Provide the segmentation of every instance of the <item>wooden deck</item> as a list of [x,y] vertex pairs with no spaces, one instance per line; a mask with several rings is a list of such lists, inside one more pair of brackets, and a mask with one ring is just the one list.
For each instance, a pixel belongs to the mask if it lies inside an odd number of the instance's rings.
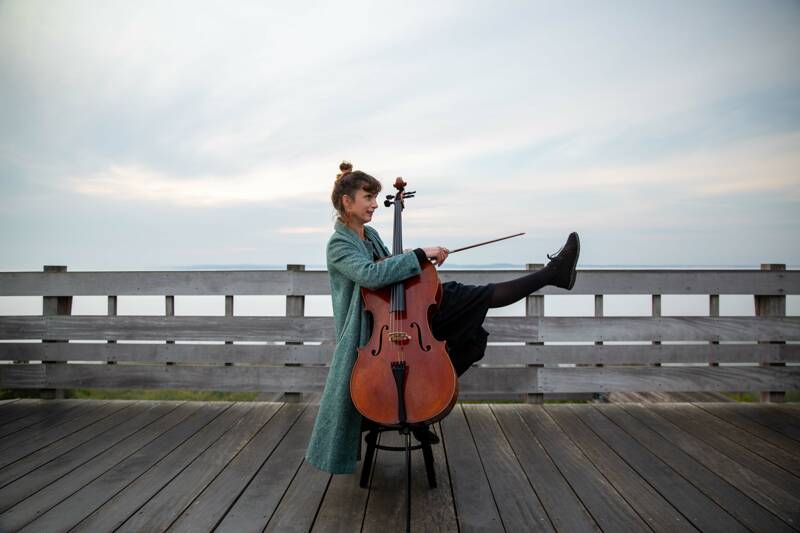
[[[696,531],[791,531],[800,529],[800,406],[719,403],[631,404],[556,404],[462,404],[435,428],[443,440],[434,450],[439,487],[428,490],[421,455],[414,455],[413,531]],[[154,402],[62,400],[11,400],[0,403],[0,531],[228,531],[238,533],[252,531],[403,531],[404,521],[404,454],[378,451],[370,490],[358,488],[358,475],[330,476],[306,464],[302,459],[318,406],[311,403]],[[384,440],[400,440],[393,433]]]

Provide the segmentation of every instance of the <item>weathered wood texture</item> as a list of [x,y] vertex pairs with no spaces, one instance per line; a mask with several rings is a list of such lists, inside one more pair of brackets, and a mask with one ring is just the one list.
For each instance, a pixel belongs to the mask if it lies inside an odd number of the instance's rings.
[[[616,391],[732,391],[797,389],[800,382],[800,367],[757,368],[725,367],[644,367],[634,368],[612,367],[588,368],[476,367],[459,379],[461,398],[514,398],[529,393]],[[212,390],[293,392],[319,392],[324,386],[328,368],[319,366],[199,366],[118,364],[114,365],[80,364],[56,365],[31,364],[27,365],[0,365],[0,388],[158,388]]]
[[[800,440],[785,435],[800,419],[800,406],[723,404],[605,405],[460,404],[434,428],[443,442],[433,446],[438,487],[429,489],[420,452],[412,452],[412,531],[419,533],[454,531],[556,531],[565,533],[611,531],[759,531],[790,532],[800,529],[800,502],[796,469]],[[368,488],[358,487],[359,474],[331,476],[302,461],[317,411],[315,403],[275,403],[19,400],[0,404],[7,421],[0,429],[36,414],[43,425],[13,426],[16,444],[27,448],[0,468],[0,531],[162,532],[259,531],[402,531],[404,526],[405,472],[403,453],[378,450]],[[401,438],[396,432],[381,435],[383,444],[399,445]]]
[[[169,361],[190,364],[209,364],[230,362],[247,365],[271,365],[294,364],[325,365],[330,363],[334,344],[330,342],[314,345],[261,344],[257,345],[229,344],[105,344],[78,342],[67,344],[19,343],[9,342],[0,344],[0,359],[18,360],[162,362]],[[617,365],[656,363],[696,363],[719,362],[725,363],[782,362],[800,362],[800,345],[782,344],[757,344],[667,345],[648,346],[634,345],[490,345],[481,363],[496,366],[542,364],[586,364],[599,363]]]
[[[0,295],[44,295],[43,316],[0,316],[0,360],[19,364],[0,364],[0,386],[12,388],[41,388],[55,391],[71,387],[114,388],[177,388],[223,390],[252,390],[267,393],[319,392],[323,386],[334,345],[331,317],[305,317],[305,294],[328,294],[328,277],[325,271],[306,271],[302,265],[291,265],[284,271],[137,272],[66,272],[66,267],[52,267],[41,273],[0,273]],[[800,388],[796,364],[800,359],[800,317],[784,317],[785,295],[800,293],[800,272],[770,269],[758,271],[647,270],[581,271],[573,294],[595,294],[595,317],[544,317],[544,295],[564,293],[552,288],[527,297],[525,317],[488,317],[485,322],[492,343],[517,343],[512,345],[490,344],[483,360],[460,379],[462,398],[521,399],[540,403],[546,394],[592,394],[616,391],[647,392],[678,391],[766,391],[769,399],[781,399],[781,391]],[[603,294],[652,294],[653,317],[603,317]],[[235,294],[286,295],[286,317],[234,316]],[[709,317],[662,317],[660,310],[662,294],[710,294]],[[225,295],[225,316],[174,316],[175,295],[210,294]],[[165,316],[117,316],[117,299],[119,295],[157,294],[165,297]],[[719,294],[753,294],[757,315],[753,317],[719,317]],[[69,306],[73,295],[108,294],[108,316],[69,316]],[[490,283],[518,277],[518,271],[441,271],[442,279],[473,283]],[[729,367],[726,363],[744,363],[752,366]],[[47,364],[25,364],[29,361],[42,361]]]
[[[0,272],[0,296],[131,295],[221,295],[236,294],[259,295],[330,295],[330,286],[327,271],[258,270],[254,271],[232,270],[226,271],[81,272]],[[781,295],[800,293],[800,271],[706,270],[602,270],[582,269],[570,294],[742,294]],[[442,281],[455,281],[476,285],[506,281],[520,276],[524,270],[443,270],[438,273]],[[564,290],[547,286],[536,294],[568,294]]]

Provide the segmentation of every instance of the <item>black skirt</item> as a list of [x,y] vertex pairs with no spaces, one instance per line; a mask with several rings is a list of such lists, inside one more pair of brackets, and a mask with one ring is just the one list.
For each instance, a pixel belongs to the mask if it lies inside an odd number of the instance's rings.
[[[457,375],[461,376],[474,363],[484,356],[489,333],[482,327],[489,305],[492,289],[489,285],[476,286],[463,284],[456,282],[447,282],[442,284],[443,293],[441,302],[432,318],[432,333],[436,338],[447,342],[448,353]],[[376,261],[381,258],[378,247],[369,239],[363,239],[365,245]]]
[[459,377],[474,363],[483,358],[487,344],[488,333],[482,326],[488,310],[492,290],[489,285],[476,286],[463,284],[456,282],[447,282],[442,284],[443,293],[442,300],[432,318],[431,325],[433,334],[437,339],[446,341],[450,358]]

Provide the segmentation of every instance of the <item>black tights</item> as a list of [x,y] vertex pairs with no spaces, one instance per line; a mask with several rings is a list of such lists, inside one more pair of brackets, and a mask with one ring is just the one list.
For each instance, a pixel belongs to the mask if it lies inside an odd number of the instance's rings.
[[552,283],[554,271],[546,267],[518,278],[504,282],[493,284],[489,284],[493,289],[491,297],[489,301],[489,307],[494,308],[503,307],[511,304]]

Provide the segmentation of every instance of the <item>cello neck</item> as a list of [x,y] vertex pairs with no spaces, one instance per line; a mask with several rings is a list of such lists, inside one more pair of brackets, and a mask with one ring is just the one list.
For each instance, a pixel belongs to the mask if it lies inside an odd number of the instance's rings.
[[393,237],[393,246],[392,255],[398,255],[403,253],[402,236],[402,216],[403,204],[402,200],[394,201],[394,214]]
[[[393,240],[393,247],[392,254],[396,256],[403,253],[402,234],[402,211],[404,207],[404,189],[406,184],[399,176],[394,185],[398,192],[394,199],[394,217]],[[403,281],[401,281],[391,286],[390,309],[393,312],[400,313],[405,311],[405,294]]]

